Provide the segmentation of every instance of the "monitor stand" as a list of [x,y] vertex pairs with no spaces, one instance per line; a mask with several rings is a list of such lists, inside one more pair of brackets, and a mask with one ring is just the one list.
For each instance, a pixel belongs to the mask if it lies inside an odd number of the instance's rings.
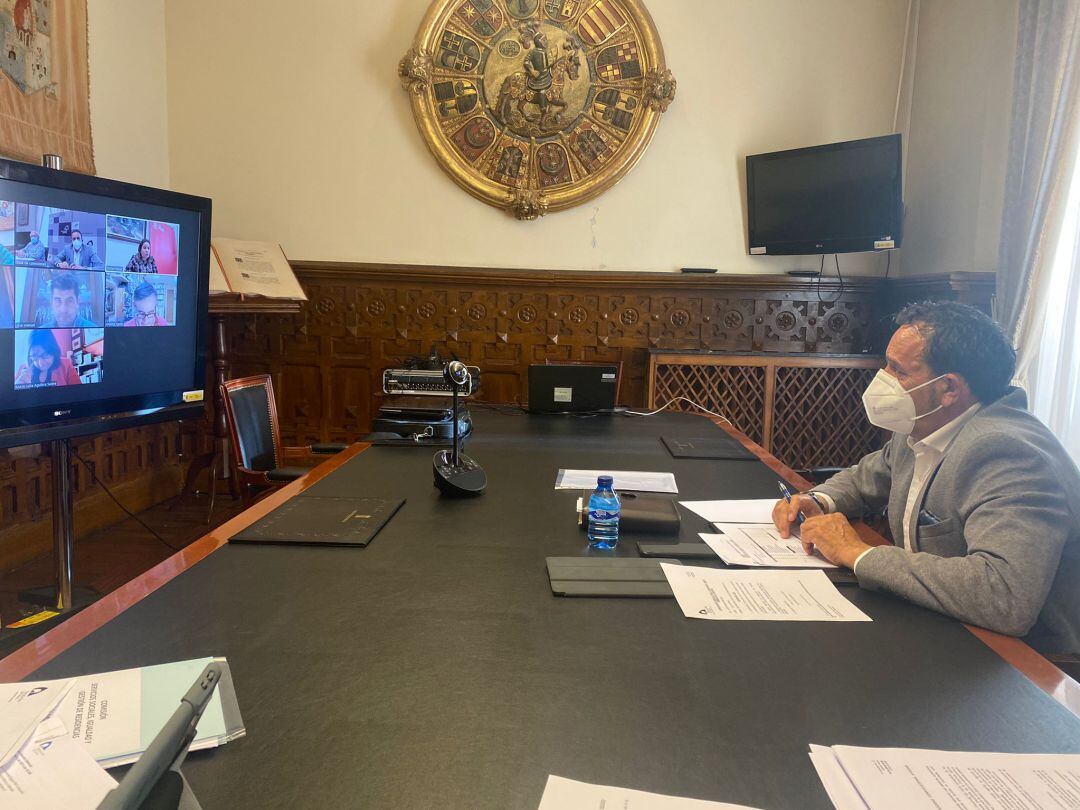
[[72,586],[73,540],[73,493],[71,481],[71,446],[69,438],[50,441],[50,453],[52,484],[52,522],[54,546],[55,585],[35,588],[18,593],[20,601],[43,606],[60,614],[79,610],[95,601],[101,595],[92,589]]

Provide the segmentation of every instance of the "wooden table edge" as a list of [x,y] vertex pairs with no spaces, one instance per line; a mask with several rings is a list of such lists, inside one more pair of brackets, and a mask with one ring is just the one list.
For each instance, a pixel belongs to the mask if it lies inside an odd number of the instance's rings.
[[321,480],[370,447],[370,443],[357,443],[328,459],[300,478],[274,491],[250,507],[155,566],[0,660],[0,683],[17,681],[29,675],[146,597],[227,544],[230,537],[256,522],[287,501]]
[[[1052,698],[1076,716],[1080,718],[1080,685],[1051,662],[1019,638],[1002,635],[985,629],[965,624],[965,628]],[[813,484],[770,454],[744,434],[720,419],[709,417],[711,421],[724,430],[779,476],[804,491],[812,488]],[[868,542],[878,540],[881,545],[889,542],[867,526],[857,526],[861,538]]]

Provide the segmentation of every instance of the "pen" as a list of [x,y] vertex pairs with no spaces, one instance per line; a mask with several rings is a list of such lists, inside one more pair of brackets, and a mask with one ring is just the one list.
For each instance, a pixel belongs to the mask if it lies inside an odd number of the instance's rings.
[[[783,481],[778,481],[778,486],[783,497],[786,502],[790,503],[792,498],[792,494],[790,490]],[[800,510],[795,520],[796,525],[800,525],[804,522],[805,517]]]

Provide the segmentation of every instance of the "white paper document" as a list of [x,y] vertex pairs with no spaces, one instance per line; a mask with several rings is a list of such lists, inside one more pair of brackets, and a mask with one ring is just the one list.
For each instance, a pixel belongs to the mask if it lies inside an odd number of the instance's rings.
[[[67,681],[46,681],[19,685],[27,688],[50,687],[55,684],[69,683],[69,690],[55,710],[55,718],[63,723],[68,737],[84,745],[94,759],[108,768],[135,762],[178,707],[181,699],[205,667],[215,658],[193,660],[84,676]],[[217,688],[201,718],[190,751],[216,747],[244,734],[243,727],[229,729],[223,706],[224,679]],[[227,697],[235,703],[235,694]]]
[[0,769],[0,806],[7,810],[95,810],[106,795],[118,784],[93,758],[85,748],[66,736],[46,741],[29,743],[6,767]]
[[726,564],[753,567],[780,568],[838,568],[816,552],[807,556],[799,539],[795,537],[783,539],[774,524],[721,524],[713,524],[720,534],[699,533],[702,539]]
[[16,756],[30,740],[39,726],[60,704],[75,683],[74,678],[43,683],[26,683],[0,684],[0,767],[4,766]]
[[597,485],[597,478],[602,475],[609,475],[613,477],[613,486],[617,493],[621,490],[641,492],[678,493],[675,476],[668,472],[585,470],[559,469],[555,484],[555,490],[594,490]]
[[722,570],[692,566],[678,566],[661,563],[661,567],[685,617],[714,620],[831,621],[872,621],[869,617],[847,600],[820,570]]
[[772,523],[772,511],[777,499],[772,499],[695,501],[680,501],[682,505],[699,515],[710,523],[748,523],[753,524]]
[[216,237],[212,241],[212,249],[221,272],[219,276],[215,270],[214,284],[218,287],[224,282],[228,290],[235,293],[296,300],[306,300],[306,295],[298,282],[280,245],[273,243],[220,238]]
[[713,801],[674,797],[623,788],[589,784],[551,775],[548,779],[538,810],[754,810],[745,806]]
[[976,753],[896,748],[825,747],[811,745],[811,759],[837,810],[1060,810],[1080,807],[1080,755]]

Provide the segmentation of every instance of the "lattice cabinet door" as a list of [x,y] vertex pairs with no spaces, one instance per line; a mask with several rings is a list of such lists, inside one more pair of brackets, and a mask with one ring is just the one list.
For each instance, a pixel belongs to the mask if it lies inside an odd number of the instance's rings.
[[[766,406],[769,378],[767,365],[738,364],[738,356],[672,354],[654,354],[650,364],[648,409],[656,409],[678,397],[684,397],[728,418],[735,427],[763,447],[766,439]],[[677,402],[671,410],[694,411],[686,402]]]
[[[851,465],[867,453],[882,447],[887,435],[867,422],[860,397],[881,364],[881,359],[873,356],[833,356],[746,354],[680,353],[655,351],[650,354],[649,377],[649,406],[652,410],[682,396],[729,418],[733,425],[789,466],[798,469]],[[693,408],[680,402],[673,409],[688,411]]]
[[865,455],[883,446],[885,434],[867,421],[861,399],[862,394],[880,366],[875,359],[870,366],[829,367],[825,366],[777,366],[773,410],[772,453],[790,466],[800,469],[852,465]]

